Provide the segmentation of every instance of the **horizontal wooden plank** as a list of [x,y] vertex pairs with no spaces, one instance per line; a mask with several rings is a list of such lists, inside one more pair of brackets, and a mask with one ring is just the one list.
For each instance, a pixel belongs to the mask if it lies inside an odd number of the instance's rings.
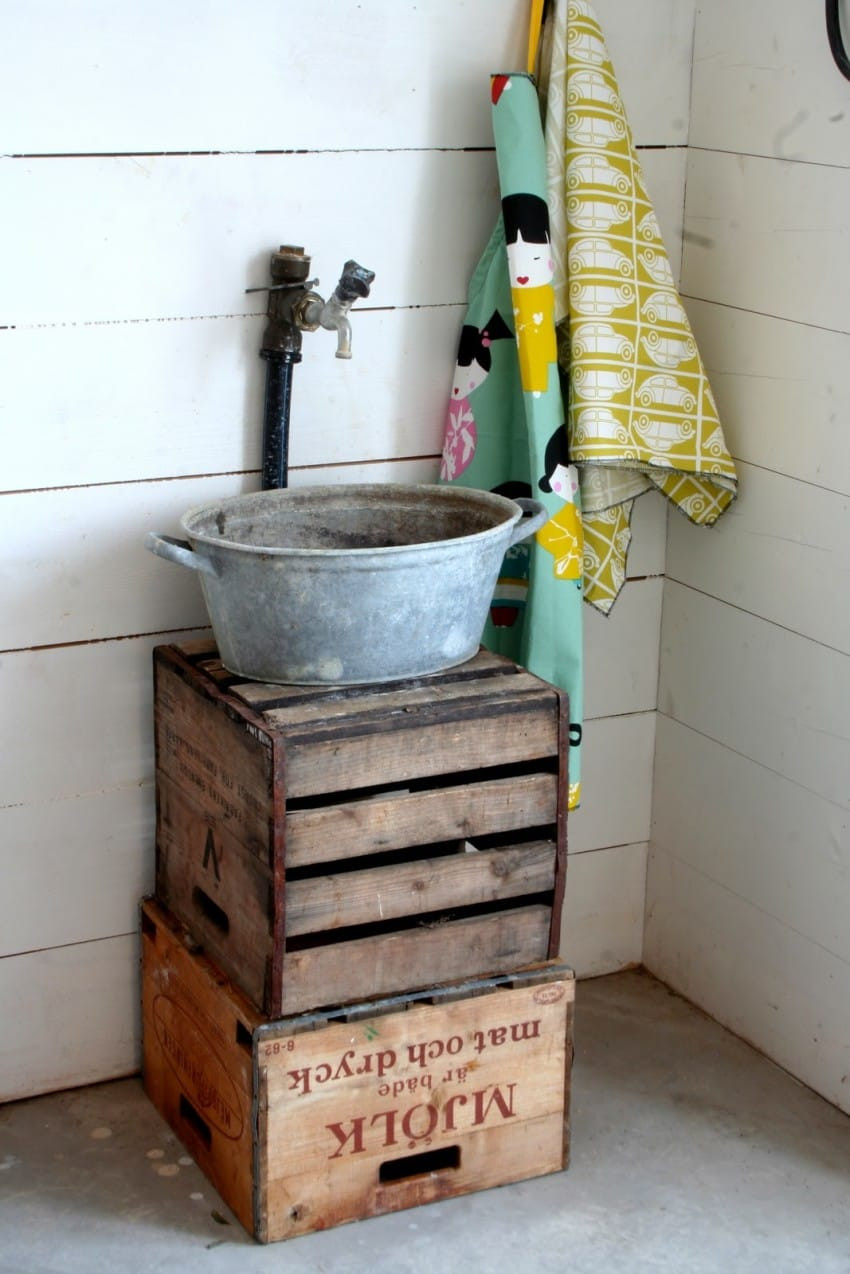
[[686,305],[714,391],[727,442],[736,459],[845,494],[850,494],[850,432],[835,425],[850,415],[850,383],[839,371],[850,362],[850,335],[691,299]]
[[[426,1171],[381,1185],[380,1166],[404,1157],[403,1153],[392,1156],[387,1150],[347,1165],[349,1171],[337,1179],[319,1170],[314,1163],[304,1171],[280,1170],[269,1183],[261,1233],[272,1240],[288,1238],[308,1232],[320,1217],[322,1227],[375,1216],[400,1209],[416,1207],[560,1171],[566,1166],[564,1155],[564,1119],[561,1111],[534,1119],[510,1120],[509,1126],[479,1129],[452,1140],[462,1142],[458,1168]],[[414,1155],[416,1142],[398,1143]]]
[[838,806],[850,807],[850,733],[847,719],[850,702],[850,660],[841,653],[669,580],[666,586],[662,645],[664,653],[659,691],[660,711]]
[[135,934],[104,939],[0,959],[0,1017],[5,1024],[14,1023],[14,1030],[4,1029],[3,1048],[0,1052],[0,1102],[133,1074],[140,1064],[138,942]]
[[519,671],[509,662],[496,666],[505,668],[504,675],[488,675],[492,666],[491,656],[483,654],[485,676],[465,676],[451,668],[444,673],[416,679],[413,685],[399,688],[395,682],[369,684],[363,693],[346,693],[338,687],[333,694],[295,695],[291,703],[262,710],[263,721],[272,729],[293,740],[314,734],[319,738],[334,732],[344,737],[396,717],[399,731],[406,729],[408,715],[412,720],[443,719],[465,712],[488,716],[504,703],[547,702],[553,712],[557,711],[556,697],[551,686],[524,670]]
[[582,805],[569,816],[569,846],[571,855],[593,849],[646,842],[649,838],[655,726],[655,710],[639,713],[585,720],[582,750]]
[[[0,806],[39,804],[54,799],[101,792],[153,780],[152,650],[163,638],[154,636],[130,640],[5,654],[0,661],[0,699],[5,707],[0,719],[0,746],[5,759],[0,778]],[[49,732],[37,727],[39,723],[50,723]]]
[[556,847],[553,841],[534,841],[492,849],[417,860],[409,863],[325,875],[288,882],[286,905],[286,930],[289,937],[447,910],[543,892],[554,888]]
[[831,282],[850,271],[850,231],[845,213],[850,199],[850,167],[778,162],[772,159],[692,149],[688,160],[686,218],[687,226],[681,288],[689,296],[843,332],[850,330],[850,320],[840,291]]
[[362,800],[288,812],[286,820],[286,855],[288,867],[305,866],[344,857],[351,858],[424,843],[484,835],[554,822],[557,811],[557,776],[548,772],[511,778],[471,782],[414,793],[398,791]]
[[655,709],[657,692],[659,643],[661,624],[663,582],[661,578],[627,582],[611,613],[607,617],[588,605],[583,606],[584,636],[584,710],[587,718]]
[[765,912],[762,908],[657,847],[650,857],[647,898],[647,929],[643,960],[653,973],[834,1104],[850,1114],[846,1077],[850,1071],[850,967],[821,944]]
[[653,843],[728,890],[844,961],[850,962],[850,933],[846,922],[850,903],[850,836],[845,808],[836,805],[693,730],[660,715],[658,725]]
[[[36,0],[11,12],[6,40],[17,56],[5,59],[0,98],[4,152],[48,154],[169,150],[338,149],[489,146],[492,142],[488,89],[491,72],[525,65],[527,12],[520,0],[472,0],[460,7],[450,0],[432,0],[427,6],[401,8],[391,0],[314,0],[279,37],[280,13],[272,0],[249,0],[238,12],[192,0],[176,8],[164,3],[116,10],[105,0],[90,0],[73,14],[58,0]],[[654,145],[686,142],[694,0],[644,0],[639,15],[627,0],[596,0],[637,140]],[[40,80],[51,85],[51,95],[37,92],[32,66],[24,51],[38,48]],[[653,76],[647,70],[661,63],[666,74]],[[50,109],[51,100],[62,100],[63,110]],[[49,26],[51,41],[39,38]],[[154,73],[158,92],[149,91]]]
[[[9,444],[0,482],[4,491],[260,470],[265,366],[259,355],[264,317],[229,316],[178,322],[113,323],[0,331],[0,373],[4,386],[3,412]],[[302,361],[293,378],[289,455],[293,484],[300,468],[439,454],[463,308],[459,305],[405,310],[359,310],[352,313],[352,360],[336,360],[332,336],[322,332],[305,336]]]
[[153,889],[153,792],[150,784],[134,784],[74,799],[54,800],[42,804],[10,806],[0,810],[0,878],[4,882],[0,895],[0,957],[51,947],[94,940],[132,931],[137,925],[139,897]]
[[847,654],[850,649],[850,497],[753,466],[740,466],[741,494],[714,527],[694,529],[681,518],[670,519],[667,576]]
[[[131,4],[118,12],[102,0],[91,0],[73,15],[60,3],[38,0],[13,14],[8,39],[19,51],[40,42],[45,52],[40,71],[64,110],[50,110],[45,98],[34,91],[27,57],[9,58],[4,77],[4,147],[19,153],[104,151],[345,149],[491,145],[488,92],[490,70],[519,61],[524,49],[523,10],[517,0],[477,0],[460,8],[443,0],[434,7],[401,10],[389,0],[356,5],[352,0],[315,0],[281,29],[281,13],[272,0],[250,0],[237,12],[191,0],[177,10],[161,2],[143,9]],[[46,45],[39,37],[48,24],[52,38]],[[422,66],[428,66],[427,83],[422,81]]]
[[594,851],[570,855],[562,920],[560,952],[575,970],[578,977],[594,977],[613,973],[642,964],[647,847],[645,843],[618,845]]
[[847,112],[846,84],[833,63],[823,20],[815,21],[805,6],[792,3],[777,5],[775,0],[751,0],[744,6],[737,0],[712,0],[711,4],[698,5],[694,47],[690,144],[695,147],[846,166],[850,137],[850,116]]
[[[292,740],[287,750],[287,791],[293,798],[372,785],[378,776],[381,783],[393,784],[415,777],[420,778],[554,756],[558,751],[558,723],[551,696],[544,693],[524,701],[505,697],[489,708],[486,718],[479,712],[427,716],[424,712],[408,720],[386,721],[372,732],[357,735],[329,730],[324,738],[317,731],[312,739],[306,731],[302,740]],[[403,724],[405,728],[401,738],[398,727]]]
[[[0,325],[24,326],[139,321],[265,314],[265,294],[247,294],[245,289],[269,284],[269,256],[283,241],[304,240],[322,296],[332,291],[347,256],[352,256],[377,274],[369,298],[352,312],[355,323],[365,308],[463,304],[470,277],[498,216],[498,189],[494,157],[489,151],[406,151],[384,152],[109,157],[0,160],[0,197],[8,211],[8,235],[0,246],[0,269],[7,280]],[[678,236],[681,219],[681,155],[661,152],[643,165],[665,237]],[[62,198],[64,236],[73,246],[57,273],[51,254],[42,251],[54,231],[50,210]],[[146,270],[127,270],[126,244],[145,242],[145,259],[157,264]],[[320,331],[304,340],[333,360],[334,335]],[[346,191],[346,247],[339,246],[339,190]],[[383,202],[393,206],[392,232],[373,210]],[[428,190],[428,227],[419,232],[423,188]],[[199,261],[201,243],[205,259],[217,262],[213,271]],[[288,224],[280,225],[280,206],[288,208]],[[221,329],[205,334],[208,343],[221,338]],[[447,366],[446,393],[451,381],[452,363]],[[669,254],[678,261],[674,237]]]
[[[28,325],[264,313],[265,297],[245,293],[247,288],[269,284],[269,256],[283,242],[305,244],[324,297],[332,292],[346,258],[353,257],[377,274],[368,305],[382,307],[463,302],[466,285],[499,211],[495,157],[489,152],[403,150],[389,157],[383,152],[169,155],[36,159],[0,159],[0,199],[7,211],[6,234],[0,246],[0,272],[7,281],[0,324]],[[53,211],[59,199],[63,207],[63,241],[73,245],[59,271],[43,246],[56,236]],[[129,269],[128,245],[141,243],[150,269]],[[327,345],[332,359],[333,336],[323,332],[307,339]],[[340,242],[340,199],[345,207],[345,243]],[[374,215],[380,207],[392,207],[392,219]],[[423,191],[427,191],[427,218],[423,224]]]
[[390,934],[287,952],[284,963],[283,997],[280,1016],[316,1007],[317,1003],[331,1004],[433,985],[440,982],[510,970],[547,958],[550,908],[534,905]]
[[241,681],[226,670],[218,658],[202,661],[200,665],[205,674],[222,683],[229,682],[228,692],[236,700],[261,713],[292,709],[300,704],[327,705],[318,711],[321,717],[326,710],[341,715],[343,703],[355,710],[362,700],[377,704],[384,702],[398,703],[396,696],[401,692],[465,683],[470,686],[483,678],[517,675],[520,667],[502,656],[480,649],[468,660],[443,671],[393,682],[360,683],[353,685],[301,685],[297,684]]
[[[145,540],[149,530],[182,538],[180,519],[188,509],[259,489],[259,475],[233,475],[33,492],[0,498],[0,531],[9,546],[2,578],[24,580],[29,586],[19,588],[15,606],[6,608],[0,616],[0,648],[6,650],[205,626],[210,622],[196,573],[163,560],[146,551]],[[367,481],[413,482],[435,478],[436,463],[417,461],[314,469],[291,473],[291,486]],[[61,539],[62,553],[57,552],[57,536]]]

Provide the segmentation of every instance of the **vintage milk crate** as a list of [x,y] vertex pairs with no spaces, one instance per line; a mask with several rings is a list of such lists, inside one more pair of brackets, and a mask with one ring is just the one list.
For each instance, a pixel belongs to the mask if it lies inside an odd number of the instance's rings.
[[150,899],[142,905],[144,1081],[148,1095],[243,1224],[258,1240],[266,1242],[563,1169],[567,1166],[574,978],[568,967],[553,961],[522,972],[378,1000],[342,1010],[266,1022],[203,954],[193,949],[187,930]]
[[225,673],[210,642],[188,646],[160,646],[154,651],[155,675],[157,826],[156,895],[185,923],[205,950],[264,1013],[273,1017],[519,967],[557,955],[566,858],[567,697],[505,659],[484,653],[454,670],[410,682],[333,689],[247,683]]

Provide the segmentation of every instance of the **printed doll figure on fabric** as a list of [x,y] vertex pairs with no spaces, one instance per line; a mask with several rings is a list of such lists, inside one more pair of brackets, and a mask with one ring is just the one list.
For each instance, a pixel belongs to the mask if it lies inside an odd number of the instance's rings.
[[584,547],[582,521],[579,509],[579,476],[577,467],[569,463],[567,426],[561,425],[549,438],[545,451],[545,471],[538,483],[540,491],[558,496],[565,502],[537,534],[538,543],[554,556],[554,573],[559,579],[574,579],[581,588],[583,553]]
[[443,481],[455,480],[468,467],[474,455],[477,442],[477,432],[469,395],[483,383],[492,366],[491,346],[493,341],[513,338],[513,334],[496,309],[484,327],[480,329],[470,322],[463,325],[460,336],[457,361],[448,408],[440,475]]
[[554,316],[553,260],[550,249],[548,208],[545,200],[534,194],[518,193],[502,198],[502,207],[514,317],[519,351],[521,383],[524,391],[539,394],[547,391],[549,383],[549,367],[557,362]]

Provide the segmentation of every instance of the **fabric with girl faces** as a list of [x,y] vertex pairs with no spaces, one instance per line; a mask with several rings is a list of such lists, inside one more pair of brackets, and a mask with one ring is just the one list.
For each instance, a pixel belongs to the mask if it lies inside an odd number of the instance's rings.
[[467,312],[461,332],[446,421],[441,478],[513,497],[533,497],[544,504],[550,516],[537,535],[510,548],[502,565],[482,641],[487,648],[514,660],[569,694],[569,809],[579,804],[582,724],[582,544],[578,473],[569,460],[556,339],[543,130],[536,87],[529,75],[495,75],[490,91],[503,211],[469,285]]

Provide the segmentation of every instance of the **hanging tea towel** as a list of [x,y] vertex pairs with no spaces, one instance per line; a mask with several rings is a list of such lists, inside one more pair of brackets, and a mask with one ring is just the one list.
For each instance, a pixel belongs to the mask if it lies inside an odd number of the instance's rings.
[[442,479],[513,496],[530,494],[543,502],[551,516],[535,538],[513,547],[505,558],[483,637],[486,648],[511,657],[538,676],[568,691],[570,708],[569,809],[577,808],[580,795],[580,751],[582,724],[582,550],[577,471],[569,464],[556,341],[542,120],[535,82],[527,74],[494,75],[491,86],[493,124],[503,212],[471,280],[448,412],[441,475]]
[[560,362],[569,382],[567,419],[571,460],[579,469],[584,535],[584,599],[608,614],[625,580],[633,499],[656,488],[696,524],[712,525],[736,496],[737,481],[707,377],[681,301],[630,133],[613,68],[593,8],[586,0],[554,0],[546,20],[540,70],[540,94],[545,107],[545,138]]

